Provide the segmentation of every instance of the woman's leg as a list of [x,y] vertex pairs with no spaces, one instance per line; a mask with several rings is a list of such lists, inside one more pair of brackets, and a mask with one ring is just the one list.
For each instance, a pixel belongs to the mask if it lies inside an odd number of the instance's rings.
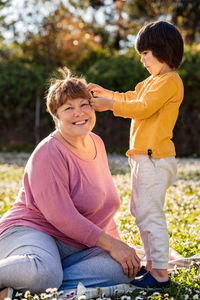
[[132,279],[127,277],[123,272],[121,265],[114,260],[108,253],[97,247],[94,247],[89,249],[83,250],[70,256],[66,258],[62,261],[63,267],[63,282],[60,288],[67,290],[76,288],[80,281],[85,287],[103,287],[125,283],[129,283]]
[[58,287],[61,285],[63,276],[61,261],[57,246],[54,238],[42,232],[29,227],[21,226],[17,226],[9,229],[0,235],[0,289],[10,286],[17,290],[23,290],[21,291],[29,290],[33,292],[38,293],[45,291],[49,287]]

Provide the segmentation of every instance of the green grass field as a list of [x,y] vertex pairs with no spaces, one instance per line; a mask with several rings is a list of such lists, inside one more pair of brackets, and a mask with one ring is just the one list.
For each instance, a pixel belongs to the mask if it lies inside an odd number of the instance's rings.
[[[168,225],[170,240],[170,247],[174,249],[186,258],[194,255],[200,253],[200,159],[180,159],[178,162],[178,173],[176,182],[168,189],[165,209]],[[182,300],[187,299],[200,299],[200,264],[194,262],[189,269],[177,269],[172,275],[172,284],[169,289],[162,291],[136,291],[131,294],[113,297],[112,299],[116,299],[127,300],[134,299],[138,300],[143,299],[178,299]],[[121,200],[121,206],[119,211],[116,216],[116,222],[118,226],[121,237],[124,241],[131,245],[136,244],[142,245],[140,239],[138,230],[131,215],[129,210],[130,194],[130,176],[129,167],[124,163],[109,156],[109,160],[111,171],[113,175],[113,179],[119,193]],[[21,185],[24,167],[23,164],[24,160],[12,159],[12,155],[8,157],[0,155],[0,215],[6,212],[11,206],[17,195],[19,189]]]

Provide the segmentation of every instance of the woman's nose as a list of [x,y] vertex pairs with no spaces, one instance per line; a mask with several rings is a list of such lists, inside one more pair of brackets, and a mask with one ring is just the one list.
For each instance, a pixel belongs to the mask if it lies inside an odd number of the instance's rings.
[[84,113],[81,107],[79,107],[75,109],[74,112],[74,116],[78,116],[84,114]]

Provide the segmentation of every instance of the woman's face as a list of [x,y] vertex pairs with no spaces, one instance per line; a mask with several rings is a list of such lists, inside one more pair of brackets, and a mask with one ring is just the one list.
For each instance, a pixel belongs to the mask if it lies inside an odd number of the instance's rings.
[[58,108],[57,113],[57,126],[61,131],[67,135],[73,136],[76,137],[85,136],[91,132],[95,125],[96,119],[95,113],[90,104],[88,99],[78,98],[76,99],[68,100],[67,102]]

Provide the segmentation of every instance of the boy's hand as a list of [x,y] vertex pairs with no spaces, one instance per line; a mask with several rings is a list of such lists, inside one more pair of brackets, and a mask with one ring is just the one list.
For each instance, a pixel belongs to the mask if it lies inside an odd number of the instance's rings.
[[89,83],[87,87],[88,91],[92,93],[94,97],[101,97],[112,98],[113,92],[109,90],[105,89],[99,85],[93,83]]
[[113,111],[113,108],[114,100],[106,98],[91,98],[90,101],[90,103],[93,109],[95,109],[95,110],[100,112],[104,111],[109,110]]

